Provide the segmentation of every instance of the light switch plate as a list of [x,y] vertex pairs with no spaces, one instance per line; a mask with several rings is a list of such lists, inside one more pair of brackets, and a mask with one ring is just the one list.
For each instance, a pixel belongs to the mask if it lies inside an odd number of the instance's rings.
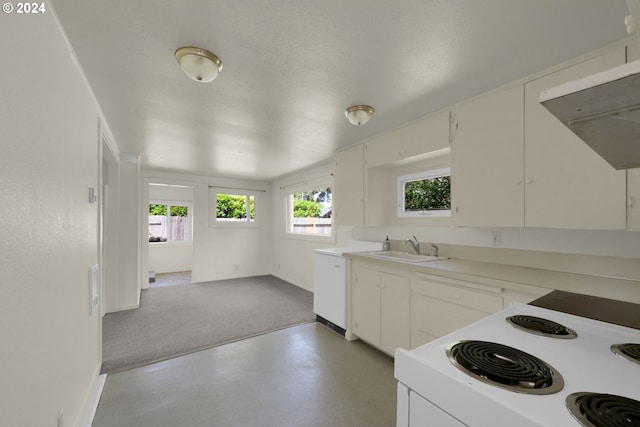
[[96,189],[93,187],[89,187],[89,203],[94,204],[97,202],[97,198]]

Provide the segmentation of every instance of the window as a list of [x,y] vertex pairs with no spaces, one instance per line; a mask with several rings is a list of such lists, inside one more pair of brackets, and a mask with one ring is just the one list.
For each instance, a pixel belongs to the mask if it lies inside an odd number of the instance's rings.
[[332,198],[331,187],[323,185],[313,189],[289,193],[288,198],[288,216],[287,233],[311,236],[323,236],[328,237],[332,235]]
[[148,223],[149,231],[149,242],[157,243],[163,242],[191,241],[191,235],[190,206],[183,202],[173,202],[152,201],[149,205],[149,219]]
[[398,198],[397,211],[399,217],[415,217],[428,216],[439,217],[451,215],[450,184],[450,168],[444,168],[408,175],[398,176]]
[[210,227],[251,227],[258,226],[258,222],[259,218],[256,214],[256,205],[260,199],[254,194],[265,190],[245,190],[211,187],[210,192]]
[[255,222],[255,196],[251,195],[223,194],[218,193],[216,196],[216,221]]

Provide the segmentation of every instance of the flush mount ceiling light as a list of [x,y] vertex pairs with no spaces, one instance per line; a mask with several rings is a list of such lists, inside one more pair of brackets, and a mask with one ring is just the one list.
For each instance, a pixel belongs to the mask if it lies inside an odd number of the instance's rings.
[[346,109],[345,114],[351,124],[360,125],[367,123],[373,114],[374,112],[374,108],[370,106],[364,105],[355,105],[357,106],[352,106]]
[[218,75],[222,68],[222,61],[213,53],[201,48],[193,47],[181,47],[175,51],[175,56],[185,74],[192,80],[205,83],[213,81]]

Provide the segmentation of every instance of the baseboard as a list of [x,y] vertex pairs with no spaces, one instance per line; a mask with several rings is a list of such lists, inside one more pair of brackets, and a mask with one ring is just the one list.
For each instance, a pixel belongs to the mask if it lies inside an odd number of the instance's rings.
[[116,312],[129,310],[134,309],[136,309],[140,307],[139,303],[137,304],[133,304],[125,306],[121,306],[117,307],[113,310],[112,311],[108,311],[107,313],[111,313]]
[[289,283],[300,288],[308,291],[313,293],[313,289],[310,289],[304,286],[303,286],[292,279],[288,278],[287,277],[277,273],[271,273],[268,275],[271,275],[279,279]]
[[91,427],[102,393],[106,379],[107,375],[103,374],[98,376],[97,376],[92,388],[90,391],[88,398],[85,403],[85,408],[83,408],[83,414],[82,421],[79,427]]

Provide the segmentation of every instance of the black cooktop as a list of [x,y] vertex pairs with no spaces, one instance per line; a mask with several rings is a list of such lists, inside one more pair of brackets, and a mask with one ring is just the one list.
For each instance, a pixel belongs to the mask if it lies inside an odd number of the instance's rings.
[[561,375],[551,366],[533,355],[509,346],[491,342],[470,340],[451,343],[446,350],[447,355],[452,364],[462,371],[483,382],[519,393],[536,394],[551,394],[560,391],[564,386],[564,381]]
[[582,392],[569,394],[565,400],[566,406],[574,417],[585,427],[635,427],[640,426],[640,402],[626,397],[609,394]]
[[507,321],[513,326],[524,331],[538,335],[556,338],[571,339],[577,337],[577,333],[569,328],[563,325],[551,320],[529,315],[514,315],[506,318]]

